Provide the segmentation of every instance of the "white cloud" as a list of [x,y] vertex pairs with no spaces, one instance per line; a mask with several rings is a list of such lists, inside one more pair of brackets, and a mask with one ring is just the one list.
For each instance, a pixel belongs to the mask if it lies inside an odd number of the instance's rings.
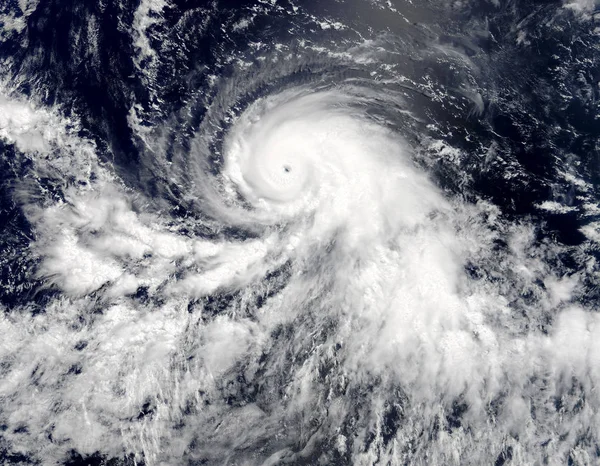
[[[400,446],[424,434],[432,438],[419,444],[435,464],[459,464],[465,450],[481,463],[510,443],[515,459],[533,464],[546,437],[559,438],[568,426],[573,438],[550,447],[557,456],[576,448],[576,436],[596,429],[594,409],[600,404],[592,389],[599,382],[600,326],[595,311],[577,303],[583,275],[565,275],[550,262],[565,249],[556,243],[538,243],[536,226],[526,219],[510,225],[497,207],[484,202],[471,205],[447,198],[412,164],[406,143],[358,115],[348,96],[326,94],[310,96],[287,94],[252,107],[231,132],[223,177],[216,181],[203,172],[201,164],[186,167],[199,183],[203,206],[224,224],[254,227],[255,238],[240,240],[224,235],[212,240],[178,232],[177,221],[133,194],[94,159],[94,145],[71,134],[55,114],[11,101],[0,103],[10,110],[0,121],[1,135],[34,160],[35,170],[68,173],[89,182],[63,189],[64,201],[28,206],[27,212],[37,234],[31,250],[39,257],[39,275],[61,292],[35,317],[24,311],[1,315],[0,332],[12,337],[0,341],[0,359],[8,366],[0,384],[9,440],[17,447],[59,463],[69,449],[121,455],[123,450],[134,452],[148,463],[173,462],[201,432],[196,454],[224,458],[233,445],[242,450],[264,439],[281,438],[264,459],[274,464],[308,457],[321,439],[335,435],[337,448],[348,451],[357,464],[401,458]],[[563,422],[548,412],[554,400],[571,389],[573,375],[582,383],[589,410],[562,413]],[[384,446],[391,403],[398,403],[398,425]],[[285,435],[300,440],[306,449],[294,454]],[[442,144],[433,145],[439,156],[460,157]],[[355,439],[342,438],[343,425],[354,422]],[[464,412],[453,422],[450,414],[462,402]],[[28,427],[26,436],[14,433],[21,424]],[[61,157],[53,157],[53,147],[62,147]],[[51,425],[55,442],[45,442]],[[93,166],[96,178],[85,178]]]

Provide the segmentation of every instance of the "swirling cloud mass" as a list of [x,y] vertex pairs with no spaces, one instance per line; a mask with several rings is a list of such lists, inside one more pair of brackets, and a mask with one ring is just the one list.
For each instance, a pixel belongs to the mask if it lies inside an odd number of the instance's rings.
[[[371,2],[354,5],[352,12],[284,2],[259,2],[236,9],[220,4],[198,7],[144,0],[138,5],[61,6],[49,0],[3,12],[0,130],[2,158],[2,315],[0,323],[0,456],[6,464],[287,464],[422,465],[597,464],[600,445],[600,317],[597,304],[599,284],[598,129],[581,122],[598,110],[585,59],[599,44],[589,8],[543,7],[523,20],[520,14],[530,4],[435,5]],[[507,71],[517,62],[533,75],[547,62],[534,41],[569,42],[575,36],[588,42],[548,77],[540,75],[534,90]],[[74,16],[65,31],[71,52],[63,58],[42,32],[51,13]]]

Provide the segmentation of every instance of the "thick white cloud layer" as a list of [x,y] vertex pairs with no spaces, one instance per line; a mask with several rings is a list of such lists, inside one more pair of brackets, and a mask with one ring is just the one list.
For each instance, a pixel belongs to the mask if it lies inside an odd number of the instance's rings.
[[[351,456],[356,464],[372,464],[376,457],[403,465],[402,445],[438,424],[439,436],[417,444],[435,464],[461,464],[462,451],[483,462],[509,444],[523,465],[539,460],[540,444],[550,439],[546,451],[555,454],[588,454],[576,444],[577,434],[591,431],[598,438],[600,363],[600,322],[596,314],[573,301],[581,276],[557,276],[547,263],[561,250],[557,244],[536,244],[534,225],[504,223],[500,210],[486,203],[469,204],[447,197],[413,164],[410,145],[360,112],[356,96],[343,90],[311,93],[304,89],[257,101],[238,120],[227,138],[224,169],[216,180],[202,171],[202,163],[188,168],[197,175],[207,209],[221,214],[224,223],[261,226],[261,236],[244,240],[200,238],[182,234],[163,213],[133,209],[141,194],[129,192],[94,156],[93,143],[76,137],[56,114],[5,98],[0,99],[0,135],[33,160],[35,173],[66,173],[87,182],[64,188],[65,200],[41,205],[30,200],[26,210],[37,231],[33,251],[40,257],[39,276],[61,292],[42,313],[12,312],[0,316],[0,359],[9,367],[0,381],[0,397],[6,434],[16,449],[58,462],[70,448],[83,453],[136,454],[150,464],[173,463],[195,438],[199,456],[223,459],[265,438],[277,445],[264,464],[295,462],[354,415],[360,449],[339,433],[335,447]],[[556,397],[568,400],[574,377],[585,395],[584,408],[558,422],[547,409]],[[401,409],[404,425],[391,434],[398,442],[384,442],[390,396],[401,394],[408,402]],[[256,402],[226,402],[239,395],[240,377],[263,390]],[[441,425],[459,401],[464,404],[460,428],[446,432]],[[529,315],[516,315],[512,304],[533,289],[537,295]],[[305,450],[293,454],[284,435],[297,435]],[[467,264],[475,264],[488,274],[476,280],[466,272]],[[311,414],[326,421],[306,438]],[[545,334],[536,324],[546,317],[553,321]],[[498,237],[507,242],[506,252],[493,247]],[[279,285],[266,277],[283,269]],[[151,415],[139,416],[145,406],[153,408]],[[229,295],[216,311],[214,301]],[[288,434],[279,434],[283,424],[290,425]],[[586,233],[592,242],[595,232],[588,226]],[[554,441],[561,435],[569,436],[566,442]],[[370,431],[376,440],[366,442]]]

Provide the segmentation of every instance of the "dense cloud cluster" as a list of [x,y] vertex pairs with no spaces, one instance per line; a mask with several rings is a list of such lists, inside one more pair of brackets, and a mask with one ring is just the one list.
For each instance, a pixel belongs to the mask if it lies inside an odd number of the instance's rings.
[[[143,1],[126,15],[132,54],[129,69],[145,90],[118,82],[106,92],[125,96],[126,110],[107,119],[107,108],[75,89],[56,91],[57,104],[44,99],[49,83],[30,93],[4,77],[0,93],[0,135],[6,172],[3,189],[23,226],[18,234],[11,219],[2,239],[8,252],[3,260],[3,312],[0,321],[0,454],[10,462],[65,463],[82,459],[129,464],[462,464],[595,464],[599,442],[600,322],[595,295],[599,285],[597,187],[588,163],[557,149],[539,172],[517,151],[535,144],[536,125],[527,123],[519,106],[507,123],[505,90],[482,63],[480,38],[449,37],[416,24],[429,10],[371,3],[372,11],[413,26],[365,36],[369,27],[293,4],[259,3],[224,21],[230,33],[251,36],[269,14],[298,33],[304,27],[311,41],[229,44],[232,52],[207,59],[181,81],[160,78],[173,59],[182,66],[193,54],[193,40],[205,40],[219,8],[185,9],[170,2]],[[102,67],[102,21],[96,17],[85,30],[91,38],[88,67]],[[578,222],[568,233],[551,229],[556,216],[577,215]],[[574,9],[588,13],[570,19],[590,22],[586,1],[557,9],[557,19]],[[510,44],[518,48],[533,37],[513,28]],[[3,42],[25,30],[14,22]],[[169,54],[179,36],[182,57]],[[21,23],[36,9],[22,10]],[[72,108],[60,99],[76,96]]]

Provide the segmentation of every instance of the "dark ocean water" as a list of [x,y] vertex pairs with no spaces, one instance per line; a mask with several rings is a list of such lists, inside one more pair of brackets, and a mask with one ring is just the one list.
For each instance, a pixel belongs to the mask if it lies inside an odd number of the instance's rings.
[[600,19],[594,1],[309,1],[207,2],[144,0],[139,2],[22,0],[0,2],[0,439],[1,464],[454,465],[595,465],[600,461],[600,285]]

